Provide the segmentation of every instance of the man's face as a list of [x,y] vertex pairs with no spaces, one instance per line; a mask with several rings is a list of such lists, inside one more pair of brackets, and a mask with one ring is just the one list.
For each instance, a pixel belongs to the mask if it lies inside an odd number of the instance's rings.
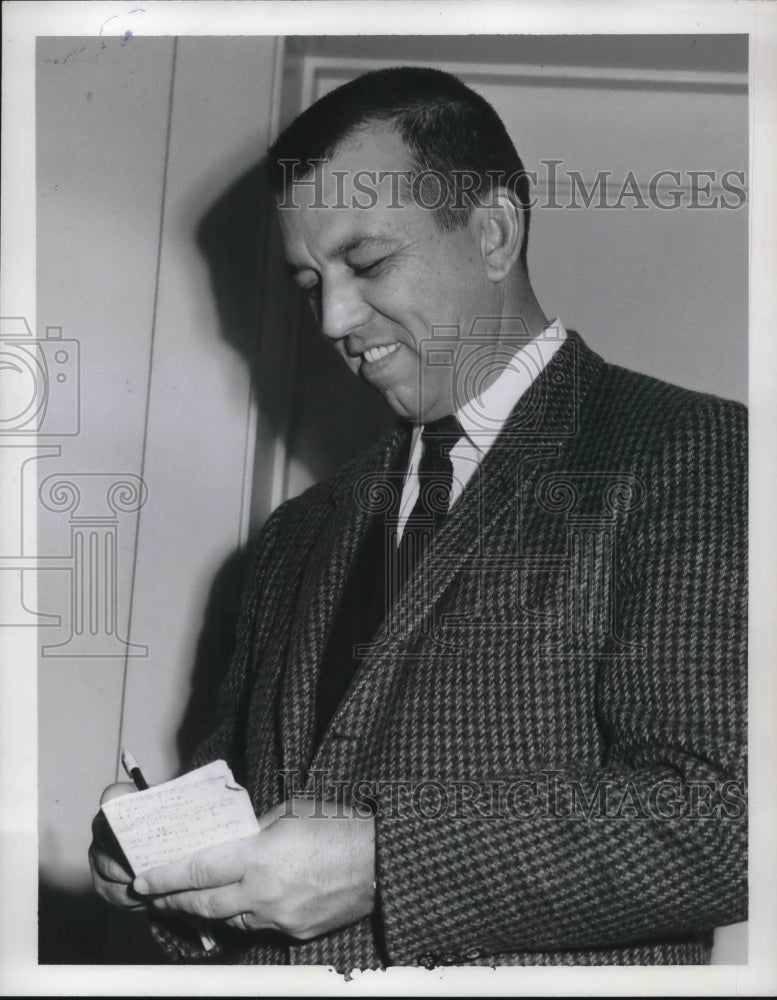
[[432,211],[397,193],[396,181],[375,179],[380,172],[410,172],[410,157],[399,135],[377,126],[348,140],[321,172],[319,189],[296,185],[287,192],[286,206],[278,210],[289,269],[309,296],[318,324],[352,370],[380,392],[399,416],[422,423],[451,413],[463,401],[453,391],[454,371],[450,365],[422,366],[422,344],[432,336],[433,327],[456,327],[465,337],[476,317],[494,315],[494,290],[483,271],[476,230],[471,224],[451,232],[440,232]]

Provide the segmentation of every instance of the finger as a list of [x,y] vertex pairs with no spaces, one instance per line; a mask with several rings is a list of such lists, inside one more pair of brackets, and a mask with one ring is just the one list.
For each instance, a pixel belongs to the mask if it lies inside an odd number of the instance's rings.
[[243,932],[253,932],[258,930],[271,929],[279,930],[278,926],[271,921],[262,921],[252,912],[243,912],[233,917],[227,918],[224,921],[227,925]]
[[89,850],[90,863],[93,869],[102,879],[112,882],[128,884],[133,880],[133,874],[128,868],[99,847],[93,844]]
[[[103,847],[110,849],[114,848],[116,844],[115,838],[105,815],[100,808],[92,822],[92,833],[94,840],[99,841]],[[100,802],[101,806],[112,799],[135,791],[134,786],[127,783],[116,783],[109,786],[103,791]]]
[[96,820],[93,824],[93,839],[90,850],[106,855],[118,864],[131,876],[131,867],[120,844],[107,821],[102,824]]
[[220,920],[236,917],[246,911],[250,904],[246,898],[245,891],[240,884],[232,884],[218,888],[186,891],[157,897],[150,902],[154,909],[160,912],[179,913],[206,919]]
[[182,892],[193,889],[207,889],[216,888],[240,881],[244,876],[255,836],[208,848],[180,861],[171,863],[145,872],[133,882],[136,891],[144,895],[163,895]]
[[106,787],[101,796],[100,803],[101,806],[112,799],[138,791],[133,784],[125,782],[117,782]]
[[112,905],[125,910],[147,910],[147,903],[139,900],[136,896],[131,895],[132,891],[130,885],[121,885],[117,883],[105,882],[96,878],[93,883],[95,890],[100,897]]
[[133,892],[129,881],[114,881],[103,877],[97,869],[94,854],[90,851],[89,858],[94,888],[99,896],[113,905],[128,910],[146,909],[146,903]]

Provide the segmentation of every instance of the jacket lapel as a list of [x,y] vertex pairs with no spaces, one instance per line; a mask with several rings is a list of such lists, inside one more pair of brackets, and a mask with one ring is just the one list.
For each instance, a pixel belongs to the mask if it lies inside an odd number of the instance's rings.
[[308,572],[303,580],[292,623],[288,654],[280,701],[280,738],[284,768],[304,770],[311,756],[315,721],[316,688],[319,668],[334,616],[360,543],[365,534],[370,514],[370,501],[380,500],[381,484],[386,482],[387,474],[407,440],[408,428],[399,425],[387,438],[351,467],[336,485],[329,499],[331,509],[324,528],[311,552]]
[[409,641],[430,631],[435,607],[464,565],[479,555],[484,534],[492,530],[502,518],[511,516],[516,504],[515,455],[499,449],[495,445],[436,534],[433,549],[429,557],[421,560],[408,578],[393,607],[376,634],[372,652],[367,655],[356,673],[351,688],[336,711],[312,762],[312,768],[326,767],[333,734],[351,740],[354,751],[375,739],[379,728],[391,721],[386,719],[385,706],[390,703],[392,690],[404,671],[413,669],[413,658],[407,654]]

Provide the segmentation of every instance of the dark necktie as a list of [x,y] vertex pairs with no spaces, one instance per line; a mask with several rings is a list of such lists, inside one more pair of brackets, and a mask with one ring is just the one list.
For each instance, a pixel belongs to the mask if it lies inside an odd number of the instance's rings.
[[316,727],[314,739],[317,746],[330,719],[348,688],[360,662],[356,650],[371,643],[385,616],[393,596],[390,584],[393,574],[394,525],[398,516],[400,484],[409,459],[410,431],[408,427],[406,443],[400,450],[389,472],[388,490],[396,499],[390,510],[373,514],[363,537],[343,590],[320,665],[316,701]]
[[[453,478],[450,450],[463,434],[459,421],[452,415],[425,425],[421,436],[423,450],[418,468],[418,499],[406,523],[394,563],[387,551],[393,544],[391,521],[396,522],[397,510],[373,515],[344,588],[321,663],[316,700],[316,721],[315,744],[319,743],[328,723],[347,690],[359,665],[356,648],[370,643],[407,577],[427,549],[435,530],[448,512]],[[391,473],[398,475],[407,462],[406,450]]]
[[462,428],[455,416],[451,415],[425,425],[421,437],[423,449],[418,469],[419,490],[418,497],[405,525],[397,554],[397,571],[396,576],[397,590],[405,581],[429,547],[434,534],[448,512],[453,479],[453,469],[450,452],[463,434]]
[[[345,585],[320,666],[317,690],[315,745],[319,743],[329,721],[351,683],[360,661],[354,650],[371,642],[407,575],[427,548],[430,538],[448,510],[452,481],[452,466],[449,455],[450,449],[462,435],[462,430],[454,416],[425,425],[422,433],[423,451],[419,467],[419,497],[404,528],[402,542],[393,561],[391,550],[394,546],[392,522],[396,523],[398,507],[384,514],[373,515]],[[406,468],[409,455],[405,448],[390,473],[396,477]]]

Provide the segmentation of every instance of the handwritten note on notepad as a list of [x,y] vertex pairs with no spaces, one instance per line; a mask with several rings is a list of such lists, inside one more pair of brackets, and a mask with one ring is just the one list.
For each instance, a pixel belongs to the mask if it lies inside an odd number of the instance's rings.
[[112,799],[101,807],[135,875],[161,865],[182,859],[207,847],[253,835],[260,830],[247,792],[236,782],[228,765],[222,760],[218,760],[169,782]]

